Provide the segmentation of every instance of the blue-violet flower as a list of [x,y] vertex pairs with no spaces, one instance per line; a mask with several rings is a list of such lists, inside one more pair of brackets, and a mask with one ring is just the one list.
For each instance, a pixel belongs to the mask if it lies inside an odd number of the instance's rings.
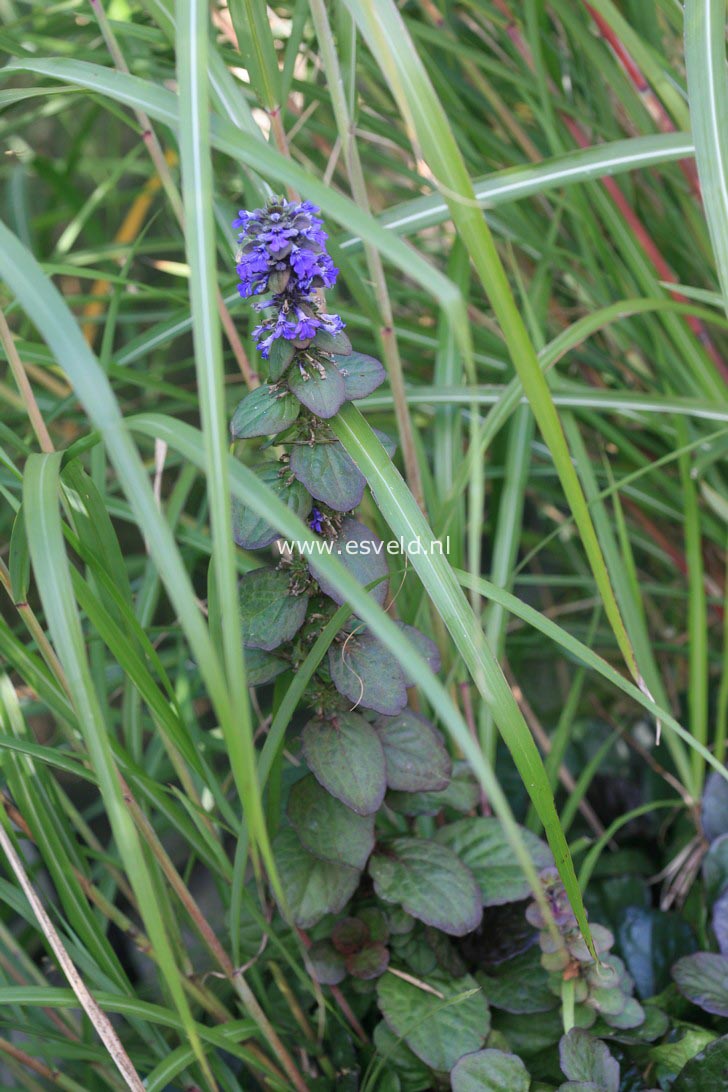
[[237,269],[241,279],[239,287],[240,294],[245,297],[267,291],[272,278],[274,282],[270,287],[275,291],[283,290],[287,285],[275,283],[293,277],[296,282],[295,289],[304,292],[316,287],[332,287],[335,283],[338,272],[325,248],[327,236],[321,219],[315,214],[320,210],[310,202],[294,203],[281,200],[270,203],[266,208],[248,212],[242,209],[232,226],[240,229],[238,239],[240,245]]
[[322,329],[333,336],[345,326],[339,316],[320,312],[314,290],[335,285],[338,272],[325,248],[327,236],[321,219],[316,215],[320,210],[310,202],[290,202],[284,199],[274,199],[264,208],[249,212],[242,209],[232,226],[239,229],[237,263],[239,294],[244,297],[270,292],[272,296],[256,304],[256,310],[275,308],[276,314],[265,320],[252,331],[264,359],[268,357],[273,342],[279,338],[306,344]]

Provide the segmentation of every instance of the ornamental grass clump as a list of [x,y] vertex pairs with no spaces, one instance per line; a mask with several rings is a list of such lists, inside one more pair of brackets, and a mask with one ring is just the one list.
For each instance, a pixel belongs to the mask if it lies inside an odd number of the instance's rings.
[[[0,247],[0,782],[5,818],[0,836],[0,1088],[206,1092],[444,1092],[682,1092],[725,1087],[728,1067],[728,639],[725,570],[728,231],[724,7],[716,3],[409,2],[200,3],[6,3],[0,9],[3,39]],[[219,211],[244,205],[221,259]],[[272,199],[271,187],[317,201]]]

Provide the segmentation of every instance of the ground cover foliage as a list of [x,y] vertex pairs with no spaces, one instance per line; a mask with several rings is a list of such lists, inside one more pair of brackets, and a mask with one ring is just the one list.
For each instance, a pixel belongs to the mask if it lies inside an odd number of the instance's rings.
[[0,1086],[9,1088],[138,1089],[587,1090],[716,1089],[728,1084],[728,786],[725,775],[728,633],[725,606],[728,238],[724,3],[582,0],[433,0],[202,4],[198,0],[1,2],[0,187],[0,790]]

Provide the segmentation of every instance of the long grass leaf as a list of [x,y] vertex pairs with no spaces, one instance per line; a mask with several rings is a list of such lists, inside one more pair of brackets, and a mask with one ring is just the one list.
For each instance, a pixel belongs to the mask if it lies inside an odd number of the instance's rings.
[[[542,162],[495,171],[487,176],[475,178],[472,184],[475,203],[485,210],[566,186],[671,162],[693,154],[693,141],[688,134],[677,133],[635,137],[625,140],[608,142],[547,159]],[[452,218],[449,206],[439,193],[417,198],[389,209],[380,216],[381,224],[397,234],[409,235]],[[340,243],[341,250],[356,250],[362,243],[356,236],[351,236]]]
[[698,752],[706,763],[728,782],[728,769],[681,725],[670,712],[656,703],[653,698],[623,676],[610,664],[577,638],[541,613],[511,594],[482,578],[475,580],[469,572],[457,571],[456,576],[465,588],[475,583],[480,594],[494,602],[502,604],[508,611],[554,641],[565,651],[587,666],[628,696],[686,744],[691,749]]
[[[679,461],[683,495],[685,552],[688,578],[688,655],[689,669],[688,702],[691,732],[700,743],[708,744],[709,692],[709,666],[708,623],[703,556],[702,522],[696,486],[691,474],[692,460],[688,451],[683,451]],[[704,761],[699,752],[693,751],[693,793],[700,797],[704,778]],[[678,423],[678,437],[682,447],[687,448],[688,433],[686,423],[682,418]]]
[[275,884],[276,871],[266,832],[260,792],[255,776],[255,752],[240,633],[228,473],[228,430],[224,391],[224,371],[216,299],[216,279],[213,204],[213,181],[210,148],[207,69],[208,47],[208,6],[196,0],[183,0],[177,5],[180,142],[187,254],[190,271],[190,287],[196,369],[205,451],[205,466],[210,502],[213,570],[220,613],[227,684],[235,717],[224,717],[222,724],[228,755],[246,820],[256,861],[259,849]]
[[725,32],[726,11],[725,0],[685,0],[685,58],[692,130],[695,144],[695,155],[708,224],[726,309],[728,312],[728,83],[726,75]]

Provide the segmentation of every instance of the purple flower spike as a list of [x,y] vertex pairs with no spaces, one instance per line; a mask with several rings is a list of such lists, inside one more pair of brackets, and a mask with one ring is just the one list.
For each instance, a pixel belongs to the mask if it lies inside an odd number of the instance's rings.
[[240,229],[238,239],[240,246],[238,269],[243,284],[240,294],[246,296],[266,291],[270,274],[290,271],[295,275],[297,291],[308,291],[312,288],[333,286],[338,272],[325,249],[327,234],[318,215],[319,209],[309,202],[293,203],[283,200],[270,203],[266,208],[249,212],[242,209],[232,226]]
[[273,342],[279,338],[297,342],[309,342],[320,328],[333,335],[345,326],[338,315],[321,314],[314,289],[333,287],[339,272],[325,248],[327,234],[324,230],[318,207],[307,201],[296,203],[282,199],[271,201],[265,208],[252,211],[241,210],[232,226],[239,229],[239,247],[235,265],[239,276],[238,291],[243,298],[270,292],[272,297],[254,305],[258,311],[274,306],[278,313],[255,328],[253,335],[264,358],[268,357]]
[[258,309],[276,308],[276,314],[259,325],[251,332],[264,358],[268,357],[273,342],[280,338],[296,342],[309,342],[320,329],[332,335],[341,331],[344,325],[340,317],[334,314],[320,313],[314,297],[300,294],[292,298],[289,292],[285,292],[254,306]]

